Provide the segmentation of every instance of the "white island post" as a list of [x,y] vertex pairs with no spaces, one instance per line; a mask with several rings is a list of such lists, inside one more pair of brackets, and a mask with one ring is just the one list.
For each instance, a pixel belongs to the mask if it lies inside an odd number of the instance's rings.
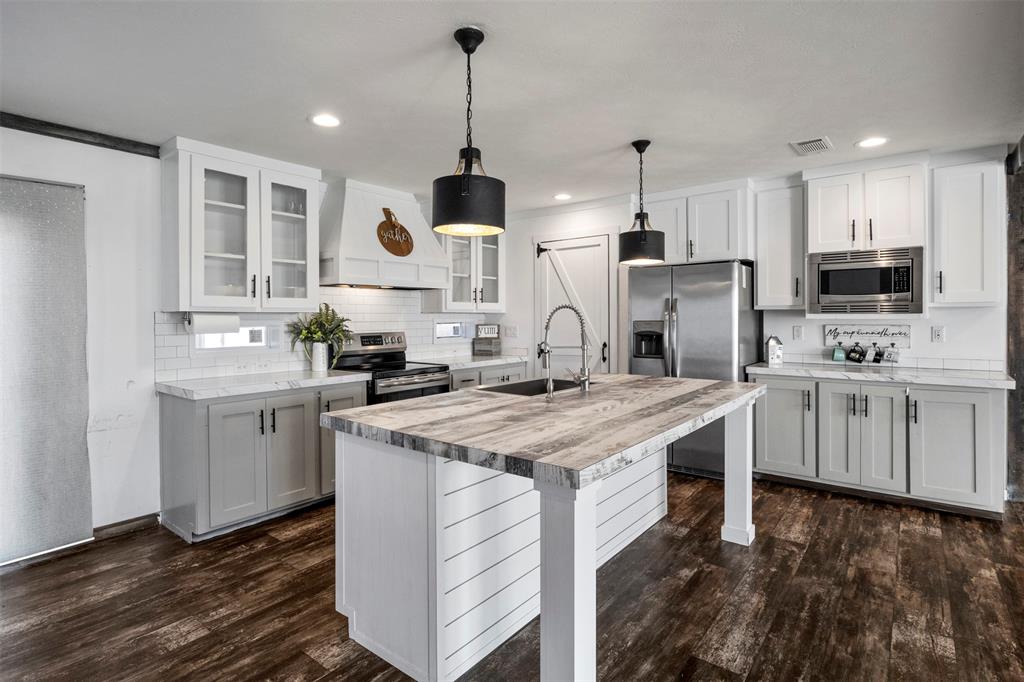
[[[487,643],[460,667],[445,643],[446,626],[466,624],[462,608],[446,612],[445,601],[455,589],[444,575],[450,563],[443,548],[459,486],[442,486],[441,478],[459,470],[460,481],[482,466],[505,475],[482,472],[487,486],[528,486],[514,490],[509,509],[535,504],[540,519],[513,517],[487,538],[486,544],[496,543],[511,528],[521,535],[531,519],[539,525],[539,608],[541,620],[541,680],[596,680],[596,624],[599,506],[603,484],[620,489],[624,473],[648,460],[661,465],[662,482],[665,446],[715,419],[725,418],[725,515],[720,537],[726,541],[748,546],[754,539],[751,508],[753,402],[766,390],[756,384],[624,375],[600,375],[586,396],[573,389],[557,392],[554,401],[481,390],[470,390],[325,414],[321,425],[338,430],[337,571],[338,609],[350,617],[350,636],[418,680],[454,679],[534,617],[528,602],[494,625],[482,617],[473,640]],[[485,501],[472,520],[494,516],[503,506]],[[503,582],[478,589],[489,600],[509,589]],[[392,504],[412,504],[414,510],[403,516],[389,513]],[[402,597],[380,593],[385,585],[401,585]],[[663,485],[661,513],[644,521],[639,533],[665,514]],[[479,568],[485,576],[491,559],[481,559]]]

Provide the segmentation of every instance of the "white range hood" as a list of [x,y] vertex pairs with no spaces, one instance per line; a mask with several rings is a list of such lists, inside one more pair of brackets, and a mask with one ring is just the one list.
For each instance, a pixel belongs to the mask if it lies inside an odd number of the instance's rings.
[[[450,287],[450,264],[446,254],[424,218],[419,205],[412,194],[350,180],[324,184],[320,214],[320,284],[325,285],[377,286],[412,289],[442,289]],[[388,222],[388,211],[394,219]],[[378,231],[382,222],[387,223]]]

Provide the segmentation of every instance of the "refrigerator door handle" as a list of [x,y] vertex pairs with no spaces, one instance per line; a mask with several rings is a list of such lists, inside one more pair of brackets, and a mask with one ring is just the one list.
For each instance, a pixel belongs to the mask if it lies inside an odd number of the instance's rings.
[[670,322],[670,299],[666,298],[664,302],[663,317],[663,363],[665,376],[671,376],[671,370],[672,362],[671,357],[673,348],[672,333]]
[[670,376],[676,377],[679,370],[676,345],[678,342],[678,300],[674,297],[671,302],[671,331],[672,353],[671,372]]

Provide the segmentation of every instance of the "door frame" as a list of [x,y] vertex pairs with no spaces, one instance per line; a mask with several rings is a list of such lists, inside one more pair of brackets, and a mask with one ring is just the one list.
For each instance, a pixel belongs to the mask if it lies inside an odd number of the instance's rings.
[[[617,347],[619,338],[619,270],[617,242],[612,238],[618,236],[622,228],[616,224],[595,230],[580,230],[559,232],[543,235],[537,234],[531,235],[531,256],[533,263],[534,300],[533,305],[534,333],[535,338],[530,340],[528,368],[530,376],[538,376],[539,364],[535,349],[542,335],[544,317],[549,311],[540,312],[541,296],[537,284],[539,275],[537,249],[547,242],[600,238],[606,239],[607,254],[608,286],[608,373],[615,373],[619,371],[619,351]],[[601,353],[599,347],[590,351]]]

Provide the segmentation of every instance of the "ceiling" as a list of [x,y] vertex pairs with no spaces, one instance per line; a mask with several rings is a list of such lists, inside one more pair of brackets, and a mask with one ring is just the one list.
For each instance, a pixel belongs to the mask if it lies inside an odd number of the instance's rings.
[[[575,202],[634,191],[637,158],[628,141],[641,136],[654,140],[645,158],[645,189],[655,191],[751,175],[766,177],[854,159],[932,148],[948,149],[1011,142],[1024,134],[1024,2],[875,3],[393,2],[25,2],[0,2],[0,110],[153,143],[180,135],[321,168],[327,173],[429,195],[432,178],[452,172],[464,139],[464,57],[450,35],[458,25],[479,24],[488,36],[474,58],[474,137],[488,173],[507,181],[509,210],[553,205],[555,192],[569,192]],[[787,142],[828,134],[837,150],[821,156],[796,157]],[[322,109],[343,117],[342,127],[330,130],[311,127],[306,116]],[[870,135],[888,136],[892,143],[877,150],[858,150],[853,142]]]

